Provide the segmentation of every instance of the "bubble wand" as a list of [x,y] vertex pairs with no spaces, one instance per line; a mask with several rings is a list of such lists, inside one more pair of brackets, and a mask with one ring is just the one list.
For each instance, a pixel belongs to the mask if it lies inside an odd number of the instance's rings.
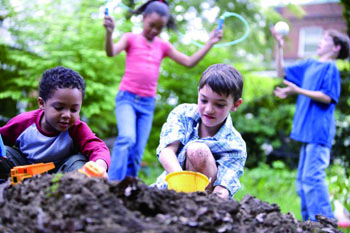
[[[241,42],[246,39],[249,34],[250,30],[250,28],[248,22],[240,15],[236,13],[232,12],[224,12],[219,18],[218,26],[217,30],[221,30],[223,26],[225,19],[229,17],[235,17],[239,19],[245,26],[245,32],[242,37],[239,38],[233,41],[224,43],[214,44],[216,45],[212,46],[217,48],[231,46]],[[191,41],[191,43],[199,47],[201,47],[204,45],[195,41]],[[181,36],[185,36],[184,35],[180,33]]]

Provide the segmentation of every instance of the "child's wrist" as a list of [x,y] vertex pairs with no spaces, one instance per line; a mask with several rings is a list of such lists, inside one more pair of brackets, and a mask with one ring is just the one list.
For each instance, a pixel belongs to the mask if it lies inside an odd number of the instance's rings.
[[102,167],[107,171],[108,166],[106,162],[105,161],[101,159],[97,159],[95,162]]
[[211,48],[212,47],[214,46],[215,42],[213,42],[210,40],[208,40],[206,44],[207,46]]

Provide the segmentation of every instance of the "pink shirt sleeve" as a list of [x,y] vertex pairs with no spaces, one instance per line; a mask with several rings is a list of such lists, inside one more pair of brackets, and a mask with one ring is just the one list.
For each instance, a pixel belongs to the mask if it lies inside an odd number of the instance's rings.
[[170,42],[164,41],[163,40],[162,47],[164,56],[163,57],[169,56],[168,55],[168,54],[172,45],[171,44]]

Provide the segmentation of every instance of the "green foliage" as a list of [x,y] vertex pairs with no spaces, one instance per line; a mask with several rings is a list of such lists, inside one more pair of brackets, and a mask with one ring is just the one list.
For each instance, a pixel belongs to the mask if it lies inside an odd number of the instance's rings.
[[[67,0],[37,1],[19,1],[19,7],[14,5],[14,1],[4,0],[0,2],[1,15],[0,24],[3,30],[5,23],[10,37],[6,36],[0,39],[0,83],[1,125],[5,124],[8,119],[18,114],[20,110],[15,106],[21,103],[25,111],[37,108],[37,94],[38,82],[44,70],[60,65],[66,66],[79,72],[85,79],[87,86],[81,114],[81,119],[87,122],[93,131],[101,138],[115,137],[117,133],[115,122],[114,100],[125,66],[125,52],[113,58],[106,57],[104,50],[105,30],[102,25],[102,15],[98,14],[105,1],[80,0],[72,2]],[[186,1],[172,0],[170,4],[173,15],[183,16],[188,12],[192,12],[202,23],[204,29],[209,32],[216,27],[217,22],[210,21],[204,14],[207,9],[217,9],[218,16],[227,10],[240,14],[248,21],[251,31],[247,39],[238,45],[222,48],[213,48],[200,63],[190,69],[177,64],[168,58],[163,61],[160,72],[156,106],[153,125],[149,141],[144,156],[144,161],[150,164],[158,163],[155,154],[159,141],[159,134],[169,112],[179,103],[196,103],[198,81],[203,71],[210,65],[216,63],[224,63],[233,64],[244,76],[243,104],[232,116],[235,125],[247,143],[248,155],[247,166],[251,168],[271,158],[271,151],[284,155],[297,154],[298,146],[288,138],[294,111],[295,99],[279,100],[273,96],[273,90],[281,81],[267,77],[260,77],[254,72],[269,69],[273,45],[269,30],[269,25],[281,19],[281,16],[270,8],[261,8],[258,2],[247,2],[226,0],[205,2],[197,0]],[[345,161],[349,161],[346,150],[350,132],[347,126],[350,101],[345,93],[349,93],[349,81],[348,68],[344,68],[343,76],[342,97],[338,105],[337,120],[338,129],[333,150],[335,155],[340,157]],[[119,12],[116,10],[110,13],[115,18],[116,26],[114,35],[116,41],[123,32],[127,32],[140,27],[140,22],[135,26],[126,11]],[[226,20],[223,42],[234,40],[243,33],[244,28],[241,22],[233,17]],[[199,49],[191,44],[186,44],[176,32],[163,31],[169,37],[172,44],[180,51],[190,55]],[[190,31],[187,27],[192,20],[184,17],[177,17],[178,29],[182,32]],[[139,5],[142,1],[123,1],[132,8]],[[350,167],[348,162],[343,164]]]
[[350,210],[350,176],[346,174],[346,172],[345,168],[342,164],[342,163],[339,159],[334,162],[334,163],[327,171],[327,179],[329,186],[330,192],[330,196],[332,201],[337,200],[344,205],[346,209]]
[[340,3],[343,7],[343,16],[346,22],[347,28],[347,33],[350,37],[350,1],[346,0],[341,0]]
[[288,4],[287,5],[288,10],[294,14],[297,18],[303,18],[306,14],[305,10],[301,7],[299,5],[295,5],[295,4],[290,3]]
[[[0,40],[0,50],[1,58],[0,75],[4,78],[0,86],[2,91],[0,95],[0,101],[8,103],[22,101],[25,105],[25,110],[31,110],[37,108],[36,102],[38,82],[44,70],[60,65],[66,66],[79,72],[84,78],[87,84],[86,95],[80,117],[89,124],[93,131],[103,138],[111,137],[117,134],[115,125],[114,108],[114,100],[125,66],[125,53],[109,59],[105,54],[104,49],[105,30],[102,25],[102,17],[99,13],[100,7],[104,5],[104,1],[95,1],[83,0],[72,2],[65,0],[54,0],[49,2],[33,1],[19,1],[20,7],[15,7],[11,1],[1,1],[0,6],[4,11],[2,20],[6,21],[7,29],[11,37],[6,40]],[[173,96],[179,98],[178,102],[196,102],[196,87],[198,79],[205,68],[214,63],[231,61],[236,49],[235,47],[224,49],[213,49],[204,60],[194,68],[190,69],[180,66],[167,59],[163,63],[160,76],[159,93],[160,98],[156,111],[155,120],[160,125],[155,124],[154,130],[158,132],[168,112],[173,106],[167,105],[168,98]],[[204,8],[200,1],[170,1],[171,7],[175,14],[185,13],[189,8],[197,8],[196,15],[202,19],[204,27],[209,31],[216,27],[202,15]],[[245,3],[237,2],[232,9],[232,2],[227,0],[219,3],[209,2],[211,7],[218,6],[222,9],[229,8],[241,14],[251,22],[252,28],[255,24],[254,15],[259,14],[259,8],[251,3],[248,9]],[[115,36],[117,40],[122,33],[132,30],[133,25],[126,11],[119,13],[113,10],[112,15],[116,20]],[[198,48],[192,45],[184,45],[177,33],[169,32],[171,42],[181,51],[187,54],[193,54]],[[227,20],[226,26],[237,28],[236,32],[229,30],[225,31],[224,41],[230,41],[245,29],[238,20]],[[257,37],[252,36],[242,43],[240,48],[248,48],[255,52],[259,51],[258,47],[266,41],[259,42],[255,41]],[[11,104],[12,108],[8,108],[0,114],[7,119],[17,114],[15,105]],[[186,31],[187,20],[178,18],[179,31]],[[124,1],[133,8],[142,1]],[[252,35],[260,31],[251,31]]]
[[239,110],[232,115],[235,126],[241,134],[247,145],[248,158],[245,165],[250,168],[257,166],[261,162],[266,162],[268,155],[274,150],[282,148],[285,153],[290,149],[295,153],[294,144],[287,136],[290,131],[294,112],[294,98],[285,101],[279,100],[273,95],[273,91],[276,86],[281,83],[281,79],[276,79],[265,77],[261,77],[248,74],[244,79],[245,85],[243,100],[247,99],[249,101],[243,103]]
[[345,167],[346,175],[350,177],[350,161],[349,150],[348,150],[350,143],[350,98],[348,93],[350,93],[350,65],[349,61],[338,61],[337,64],[338,67],[341,71],[342,84],[341,85],[341,96],[337,105],[336,112],[336,123],[337,129],[333,147],[332,152],[333,157],[340,159],[343,166]]
[[62,178],[63,174],[64,173],[56,173],[54,177],[52,179],[51,183],[52,183],[50,187],[47,188],[47,197],[50,197],[56,194],[57,190],[59,186],[59,180]]

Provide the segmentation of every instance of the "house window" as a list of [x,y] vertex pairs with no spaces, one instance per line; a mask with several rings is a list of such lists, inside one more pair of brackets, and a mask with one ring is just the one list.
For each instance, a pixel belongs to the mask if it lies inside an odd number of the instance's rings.
[[323,29],[320,27],[304,27],[306,28],[301,28],[299,36],[299,42],[298,55],[299,57],[303,57],[312,55],[316,54],[319,41],[322,39],[323,35]]

